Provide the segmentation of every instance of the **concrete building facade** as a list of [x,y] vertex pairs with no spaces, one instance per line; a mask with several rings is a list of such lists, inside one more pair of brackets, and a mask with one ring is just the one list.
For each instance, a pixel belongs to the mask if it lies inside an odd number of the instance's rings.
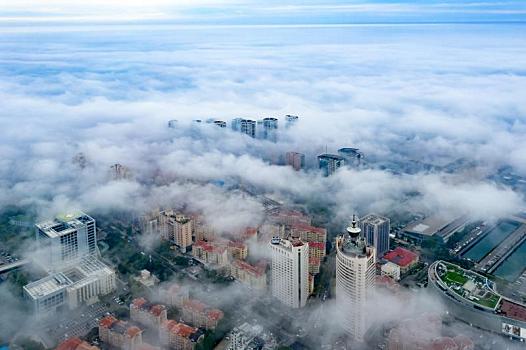
[[339,306],[343,316],[344,321],[342,325],[347,334],[355,341],[361,342],[368,327],[368,320],[366,307],[374,292],[375,277],[376,271],[376,256],[374,247],[368,245],[365,239],[360,235],[361,231],[354,217],[351,226],[347,228],[348,235],[343,235],[337,238],[336,243],[337,254],[336,257],[336,301]]
[[276,237],[271,240],[270,247],[272,259],[271,272],[271,287],[272,295],[286,305],[293,308],[299,308],[304,307],[309,295],[309,248],[307,244],[298,239],[293,239],[289,240]]

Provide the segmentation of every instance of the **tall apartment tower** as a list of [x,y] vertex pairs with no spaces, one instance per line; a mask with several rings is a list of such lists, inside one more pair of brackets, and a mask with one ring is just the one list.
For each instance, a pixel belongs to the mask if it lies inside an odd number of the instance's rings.
[[46,252],[43,263],[46,267],[51,269],[77,263],[84,257],[97,255],[96,228],[95,220],[86,214],[81,212],[77,212],[58,216],[54,219],[36,224],[36,236],[37,242],[42,251]]
[[322,154],[317,157],[318,161],[319,168],[322,172],[324,176],[329,176],[333,174],[337,169],[345,165],[345,159],[339,155],[329,154]]
[[375,274],[375,261],[376,259],[375,248],[367,244],[366,240],[361,235],[361,230],[358,225],[354,216],[351,225],[347,230],[348,235],[343,235],[337,238],[336,243],[337,254],[336,259],[336,301],[343,315],[343,327],[345,331],[354,341],[361,342],[368,327],[367,304],[374,292]]
[[293,126],[298,122],[299,118],[298,116],[294,115],[286,115],[285,118],[286,124],[286,128],[292,127]]
[[270,241],[270,246],[272,258],[271,273],[271,287],[272,295],[286,305],[293,308],[300,308],[305,306],[309,293],[309,245],[296,238],[288,240],[275,237]]
[[377,257],[382,257],[385,253],[389,251],[390,247],[389,243],[390,223],[390,219],[385,217],[380,216],[375,214],[369,214],[359,220],[360,227],[363,235],[367,241],[367,244],[375,247]]
[[345,160],[345,164],[348,166],[356,167],[360,166],[363,158],[363,153],[358,150],[360,149],[348,147],[343,147],[345,148],[340,148],[338,151],[338,155],[344,158]]
[[253,138],[257,137],[256,136],[256,121],[248,119],[238,118],[236,118],[232,120],[232,130],[245,134]]
[[263,128],[262,133],[262,137],[267,140],[274,142],[277,142],[278,120],[277,118],[268,117],[263,119],[262,124]]
[[159,218],[159,226],[161,235],[163,239],[174,242],[178,246],[184,251],[190,246],[192,245],[193,220],[185,215],[176,213],[172,210],[168,210],[160,213]]
[[286,155],[286,164],[290,166],[297,171],[304,169],[305,165],[305,155],[301,153],[295,152],[287,152]]

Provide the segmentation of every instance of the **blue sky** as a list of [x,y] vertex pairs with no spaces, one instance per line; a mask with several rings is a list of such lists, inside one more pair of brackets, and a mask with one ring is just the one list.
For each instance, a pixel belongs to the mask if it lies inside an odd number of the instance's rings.
[[58,0],[39,1],[31,0],[12,1],[8,0],[0,0],[0,22],[9,24],[26,22],[52,23],[63,22],[143,22],[201,24],[288,24],[307,23],[311,24],[381,22],[471,22],[492,21],[505,22],[526,20],[526,3],[521,0],[504,0],[500,1],[478,0],[431,0],[405,1],[383,0],[365,1],[361,0],[349,1],[290,0],[286,1],[224,0],[152,0],[148,1],[132,0],[96,0],[87,2]]

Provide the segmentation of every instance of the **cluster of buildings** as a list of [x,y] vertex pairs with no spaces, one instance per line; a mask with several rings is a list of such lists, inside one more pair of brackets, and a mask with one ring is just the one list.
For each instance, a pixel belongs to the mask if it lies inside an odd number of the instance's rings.
[[[247,135],[252,138],[258,138],[276,142],[278,135],[278,119],[273,117],[268,117],[258,120],[247,118],[234,118],[230,124],[233,131]],[[215,125],[221,128],[227,128],[227,121],[210,118],[205,121],[205,123]],[[286,127],[290,127],[296,123],[299,119],[299,116],[290,115],[286,115],[285,118]],[[176,119],[168,121],[168,128],[177,128],[178,122]],[[200,118],[192,121],[197,124],[204,123]]]
[[[111,315],[104,317],[99,323],[99,337],[102,342],[115,348],[123,350],[143,350],[147,348],[160,349],[144,342],[143,335],[146,331],[154,338],[159,340],[159,346],[164,349],[168,348],[174,350],[193,350],[204,339],[205,329],[214,329],[224,316],[221,310],[212,308],[197,300],[189,298],[188,289],[176,284],[162,286],[159,290],[158,297],[164,303],[151,303],[143,297],[133,299],[129,307],[130,321],[119,320]],[[168,319],[167,305],[174,306],[180,309],[181,321]]]
[[329,176],[333,174],[340,168],[345,166],[356,167],[361,165],[363,157],[363,153],[356,148],[346,147],[339,149],[337,154],[332,154],[326,153],[322,154],[317,157],[318,161],[318,166],[324,176]]
[[36,235],[38,250],[35,254],[35,258],[48,273],[46,277],[28,284],[23,288],[24,294],[31,303],[36,314],[42,316],[47,315],[64,308],[73,309],[83,304],[89,304],[98,301],[99,296],[108,294],[116,289],[116,280],[115,271],[98,260],[98,255],[95,220],[86,214],[81,212],[61,215],[52,220],[36,224]]

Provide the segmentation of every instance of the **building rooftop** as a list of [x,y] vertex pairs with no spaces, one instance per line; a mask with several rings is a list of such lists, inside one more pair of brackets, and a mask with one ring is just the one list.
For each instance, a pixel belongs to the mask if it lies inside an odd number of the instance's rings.
[[318,159],[328,159],[342,161],[346,160],[344,158],[340,156],[335,154],[331,154],[325,153],[326,154],[322,154],[318,155]]
[[42,222],[36,224],[36,227],[46,234],[48,237],[53,238],[61,236],[71,232],[80,227],[85,226],[87,222],[94,221],[93,219],[83,212],[78,211],[73,213],[61,214],[57,215],[55,219]]
[[103,318],[99,321],[99,325],[102,327],[106,328],[110,328],[112,325],[118,321],[114,316],[110,315]]
[[393,250],[385,254],[383,258],[401,267],[406,267],[415,262],[419,255],[402,247],[398,247]]
[[52,275],[45,277],[37,281],[27,284],[24,289],[32,298],[36,299],[43,296],[51,294],[67,287],[75,283],[69,279],[64,273],[57,273]]
[[343,253],[347,255],[365,256],[369,257],[372,253],[372,249],[367,249],[368,247],[366,240],[361,237],[355,240],[351,239],[351,238],[347,236],[342,238],[340,248]]
[[451,221],[450,219],[446,219],[436,216],[432,216],[426,218],[423,220],[412,223],[405,227],[404,231],[411,233],[414,233],[427,236],[432,236],[442,229],[448,225]]
[[73,337],[66,340],[59,344],[57,348],[54,350],[99,350],[99,348],[88,343],[84,341],[77,337]]
[[170,332],[178,336],[190,339],[190,338],[194,333],[198,332],[198,328],[192,327],[183,323],[180,323],[173,320],[168,320],[164,322],[163,323],[163,327]]
[[373,225],[377,225],[381,224],[385,222],[389,222],[389,219],[376,214],[368,214],[360,219],[360,222],[363,223],[369,223]]
[[313,232],[319,234],[325,235],[326,234],[326,230],[323,228],[312,226],[304,223],[298,222],[296,223],[294,223],[291,225],[293,229],[301,230],[304,231]]
[[523,306],[506,300],[502,300],[502,302],[500,308],[500,312],[506,316],[510,318],[526,322],[526,307]]
[[208,242],[203,240],[199,240],[201,241],[197,241],[194,245],[194,248],[200,248],[208,252],[210,252],[223,253],[226,249],[223,245],[219,245],[213,242]]
[[247,262],[242,260],[237,259],[233,261],[233,264],[237,267],[250,273],[257,276],[262,276],[265,272],[266,269],[264,265],[255,265],[257,266],[252,265]]

